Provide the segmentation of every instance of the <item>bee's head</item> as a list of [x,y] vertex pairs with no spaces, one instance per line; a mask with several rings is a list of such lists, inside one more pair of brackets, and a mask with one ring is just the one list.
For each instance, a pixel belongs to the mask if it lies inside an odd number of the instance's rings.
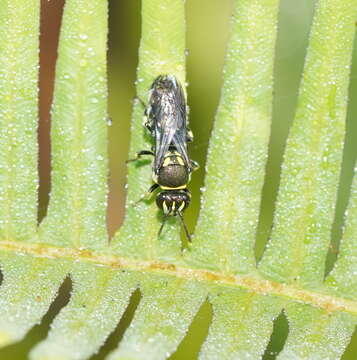
[[159,75],[154,81],[152,85],[152,89],[156,89],[157,90],[162,89],[170,90],[177,87],[177,81],[174,75]]
[[181,214],[188,206],[190,202],[190,194],[188,190],[166,190],[161,192],[157,195],[156,202],[158,207],[163,211],[165,215],[172,215],[176,216],[177,214]]

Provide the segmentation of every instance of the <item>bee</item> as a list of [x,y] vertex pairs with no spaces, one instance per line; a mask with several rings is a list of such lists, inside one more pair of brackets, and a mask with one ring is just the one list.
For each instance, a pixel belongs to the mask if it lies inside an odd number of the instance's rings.
[[156,201],[158,208],[162,210],[164,215],[162,224],[158,233],[159,237],[166,221],[169,216],[179,216],[185,231],[187,239],[191,242],[191,238],[183,217],[184,210],[189,206],[191,198],[191,194],[187,187],[191,177],[191,173],[198,168],[198,164],[189,158],[187,147],[187,143],[193,141],[193,136],[187,124],[187,107],[184,93],[181,84],[174,75],[160,75],[152,83],[149,93],[148,104],[147,106],[142,102],[145,107],[144,125],[151,135],[154,140],[154,144],[151,150],[144,150],[140,151],[136,154],[136,158],[128,161],[134,161],[139,159],[144,155],[150,155],[154,157],[152,165],[152,179],[154,183],[148,191],[148,195],[160,187],[161,191],[157,194]]

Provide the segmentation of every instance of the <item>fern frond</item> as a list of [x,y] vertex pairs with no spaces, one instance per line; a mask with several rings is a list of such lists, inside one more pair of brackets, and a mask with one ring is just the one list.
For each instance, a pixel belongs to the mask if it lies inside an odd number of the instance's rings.
[[258,222],[261,194],[268,149],[272,111],[273,69],[278,7],[278,0],[258,1],[244,0],[237,2],[232,27],[232,33],[228,49],[224,71],[224,82],[219,106],[210,143],[206,169],[205,187],[199,221],[196,230],[191,259],[200,267],[207,267],[227,273],[246,273],[254,271],[256,266],[254,253],[255,235]]
[[106,338],[114,329],[118,321],[123,314],[129,302],[130,296],[136,285],[132,278],[126,274],[106,268],[100,268],[92,265],[81,263],[73,266],[70,270],[73,285],[73,289],[70,301],[53,322],[48,338],[40,343],[31,351],[30,359],[85,359],[90,357],[104,342]]
[[341,242],[339,254],[334,268],[326,280],[326,284],[331,288],[335,290],[333,291],[342,295],[347,298],[355,300],[357,299],[357,234],[357,226],[356,222],[357,216],[357,182],[356,167],[355,170],[355,174],[352,186],[349,205],[346,214],[345,226],[343,235]]
[[36,233],[37,215],[37,192],[38,182],[37,165],[38,153],[37,136],[38,110],[38,90],[37,86],[38,76],[39,17],[40,1],[36,0],[24,2],[20,0],[11,1],[6,0],[1,3],[0,10],[0,67],[1,71],[0,82],[0,219],[0,235],[2,239],[11,240],[28,240]]
[[[139,60],[137,76],[137,96],[145,102],[147,101],[147,92],[156,76],[160,74],[173,74],[179,79],[181,83],[185,85],[185,27],[184,2],[180,0],[152,0],[142,2],[142,34],[139,52]],[[149,205],[141,201],[136,207],[132,206],[148,189],[151,185],[151,167],[142,165],[148,162],[144,160],[137,166],[130,164],[128,168],[128,194],[126,208],[126,218],[122,227],[112,242],[114,252],[126,256],[148,259],[160,259],[168,261],[176,261],[181,255],[181,243],[178,232],[178,224],[175,218],[169,220],[160,242],[157,235],[161,220],[154,202]],[[135,153],[143,149],[151,149],[152,143],[145,134],[142,124],[144,110],[142,104],[134,104],[131,131],[132,135],[129,156],[133,158]]]
[[342,157],[350,67],[355,29],[356,9],[357,1],[322,0],[317,8],[311,34],[295,119],[287,143],[273,229],[270,242],[264,255],[259,268],[267,276],[283,282],[294,282],[308,287],[320,285],[323,281],[325,261],[328,248],[333,220]]
[[84,0],[72,0],[65,3],[59,46],[59,54],[57,62],[51,133],[52,178],[50,202],[47,215],[40,227],[40,236],[42,241],[61,246],[101,249],[108,244],[106,228],[107,174],[107,117],[106,100],[107,96],[106,73],[107,4],[104,0],[96,0],[89,3]]
[[[237,0],[226,60],[223,89],[210,146],[203,202],[192,248],[182,254],[178,222],[173,218],[161,239],[156,236],[161,221],[155,205],[142,202],[135,208],[131,206],[150,185],[151,169],[147,161],[129,168],[127,210],[124,224],[109,245],[105,219],[107,188],[106,69],[107,1],[67,0],[63,16],[57,68],[52,123],[52,188],[48,213],[36,232],[36,127],[39,2],[32,0],[6,1],[0,5],[0,50],[0,110],[2,138],[0,155],[2,200],[0,211],[0,262],[4,278],[0,288],[0,345],[4,346],[22,339],[47,311],[65,277],[70,275],[73,285],[70,301],[54,319],[47,337],[34,347],[29,355],[32,360],[87,359],[99,350],[122,317],[134,291],[139,288],[142,295],[133,319],[122,340],[107,359],[167,359],[177,348],[202,304],[208,299],[212,307],[213,316],[208,335],[199,355],[200,359],[258,359],[263,356],[273,330],[273,322],[283,310],[289,320],[289,334],[279,359],[337,359],[342,356],[357,322],[356,283],[356,178],[353,183],[346,225],[336,266],[324,282],[323,274],[332,223],[341,162],[349,76],[357,10],[357,0],[319,0],[314,19],[296,116],[288,141],[271,241],[258,267],[255,261],[254,247],[271,123],[274,54],[278,6],[278,0]],[[145,101],[150,82],[159,74],[171,73],[185,83],[185,31],[184,2],[180,0],[143,0],[141,41],[137,88],[138,96]],[[134,104],[130,154],[150,146],[141,124],[143,110],[140,104]],[[13,92],[13,84],[27,91]],[[15,67],[22,77],[13,76]],[[6,35],[16,25],[18,30]]]
[[14,342],[21,340],[32,327],[40,322],[42,318],[46,313],[67,273],[69,268],[68,264],[66,260],[61,260],[54,262],[48,259],[29,256],[24,254],[20,255],[9,252],[1,252],[1,269],[4,275],[4,278],[1,286],[0,299],[1,308],[0,309],[0,342],[1,346],[5,346]]

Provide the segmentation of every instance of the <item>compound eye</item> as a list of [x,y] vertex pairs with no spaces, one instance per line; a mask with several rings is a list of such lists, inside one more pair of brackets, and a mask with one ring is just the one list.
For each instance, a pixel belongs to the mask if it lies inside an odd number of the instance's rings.
[[167,215],[171,213],[172,211],[172,203],[170,201],[164,200],[162,205],[162,209],[165,215]]
[[165,215],[168,215],[172,210],[172,204],[170,200],[165,195],[165,193],[159,193],[156,199],[157,206],[163,211]]
[[163,211],[165,215],[176,215],[183,212],[188,206],[190,202],[190,197],[188,194],[180,192],[162,192],[158,194],[156,200],[157,206]]
[[179,208],[175,209],[182,213],[187,207],[188,207],[189,203],[188,199],[184,198],[181,198],[179,202],[178,203],[178,207]]
[[189,206],[190,201],[190,197],[185,193],[180,193],[176,198],[175,210],[181,213]]

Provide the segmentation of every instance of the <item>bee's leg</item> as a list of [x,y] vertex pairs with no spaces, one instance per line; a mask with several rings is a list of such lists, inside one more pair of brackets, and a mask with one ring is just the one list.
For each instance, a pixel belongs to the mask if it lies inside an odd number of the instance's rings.
[[192,133],[191,129],[188,128],[186,134],[186,141],[189,142],[189,143],[193,141],[193,131]]
[[149,120],[147,115],[145,114],[143,118],[143,126],[148,130],[152,137],[153,136],[154,138],[153,126],[152,121]]
[[133,100],[134,104],[138,104],[140,103],[142,105],[145,110],[147,106],[145,103],[140,97],[136,96],[134,96]]
[[136,104],[141,104],[144,109],[143,124],[143,126],[147,128],[150,133],[152,133],[153,130],[151,120],[150,122],[148,118],[150,110],[150,109],[140,97],[136,96],[133,99],[133,103]]
[[140,151],[136,153],[136,157],[135,158],[126,160],[126,164],[127,163],[139,160],[141,157],[141,156],[145,155],[149,155],[154,156],[154,155],[153,151],[147,150],[143,150],[141,151]]
[[135,206],[144,199],[149,200],[152,194],[159,186],[157,183],[154,183],[148,190],[148,191],[140,196],[139,200],[138,200],[132,205]]
[[190,160],[191,164],[191,167],[192,171],[198,170],[200,166],[199,165],[196,161],[192,160]]
[[113,121],[111,117],[112,116],[107,115],[106,120],[108,126],[112,126]]

